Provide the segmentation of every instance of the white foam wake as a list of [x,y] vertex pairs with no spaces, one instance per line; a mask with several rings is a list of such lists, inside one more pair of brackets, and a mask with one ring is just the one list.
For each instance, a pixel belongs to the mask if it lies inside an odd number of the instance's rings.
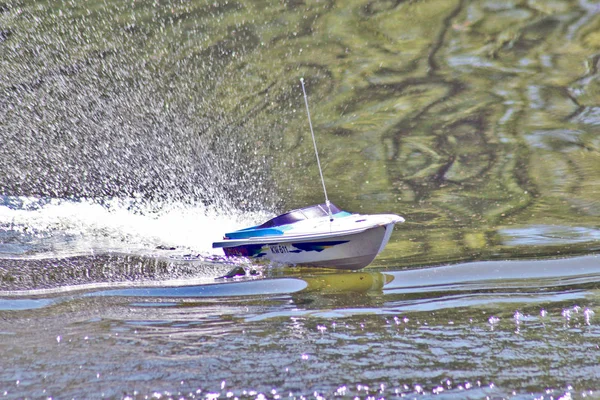
[[212,242],[221,239],[224,233],[257,223],[269,216],[266,212],[248,213],[196,204],[144,202],[134,199],[114,199],[107,201],[51,199],[43,199],[28,197],[3,198],[0,204],[0,234],[4,235],[6,245],[12,244],[13,248],[22,247],[25,251],[0,251],[0,255],[15,257],[51,257],[111,251],[140,254],[152,252],[159,248],[172,247],[182,251],[188,251],[208,256],[220,253],[220,249],[212,249]]

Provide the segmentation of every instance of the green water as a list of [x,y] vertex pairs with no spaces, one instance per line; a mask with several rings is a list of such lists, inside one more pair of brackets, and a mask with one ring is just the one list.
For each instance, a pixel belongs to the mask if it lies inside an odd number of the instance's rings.
[[[320,398],[597,398],[600,389],[599,262],[594,255],[600,247],[600,3],[594,1],[524,0],[486,1],[447,0],[393,1],[47,1],[0,1],[0,398]],[[298,78],[305,79],[329,197],[343,209],[366,213],[396,213],[406,218],[382,254],[365,271],[349,274],[292,268],[260,267],[258,276],[229,284],[213,280],[232,266],[214,259],[175,263],[155,249],[167,242],[191,252],[204,251],[166,238],[138,240],[148,220],[137,220],[135,232],[116,225],[112,231],[97,222],[86,225],[85,215],[117,198],[134,199],[127,218],[161,216],[166,203],[194,211],[201,205],[223,211],[223,217],[198,228],[207,244],[211,232],[241,213],[273,213],[323,200]],[[49,208],[51,199],[94,203],[88,208]],[[38,217],[23,217],[39,203],[44,205]],[[66,225],[64,212],[81,217]]]

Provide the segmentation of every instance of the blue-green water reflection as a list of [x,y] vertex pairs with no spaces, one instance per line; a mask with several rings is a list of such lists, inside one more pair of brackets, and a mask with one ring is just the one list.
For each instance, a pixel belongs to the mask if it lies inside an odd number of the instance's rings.
[[[0,394],[8,398],[205,398],[312,397],[581,398],[598,397],[598,262],[600,215],[600,151],[599,5],[592,0],[506,1],[485,0],[211,1],[9,1],[0,2],[0,352]],[[261,266],[257,274],[231,283],[213,280],[236,265],[208,251],[215,235],[283,210],[322,201],[320,184],[303,109],[298,77],[305,77],[330,199],[349,211],[398,213],[407,219],[370,269],[352,274]]]

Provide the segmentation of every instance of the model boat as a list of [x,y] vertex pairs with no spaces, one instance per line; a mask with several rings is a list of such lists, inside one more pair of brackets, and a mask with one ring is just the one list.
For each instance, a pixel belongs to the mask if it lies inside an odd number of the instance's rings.
[[343,211],[329,202],[318,154],[303,80],[301,79],[308,118],[318,166],[325,196],[325,203],[294,210],[278,216],[260,225],[247,228],[225,234],[223,241],[213,243],[213,248],[223,248],[225,255],[233,257],[246,257],[252,259],[265,259],[275,263],[356,270],[368,266],[383,249],[389,240],[395,223],[405,222],[402,217],[392,214],[361,215]]
[[391,214],[365,215],[350,213],[342,210],[330,203],[311,206],[282,214],[260,225],[225,234],[224,241],[212,243],[214,248],[223,248],[226,256],[234,256],[268,260],[275,263],[346,269],[360,269],[370,264],[383,249],[389,240],[395,223],[403,222],[404,218]]

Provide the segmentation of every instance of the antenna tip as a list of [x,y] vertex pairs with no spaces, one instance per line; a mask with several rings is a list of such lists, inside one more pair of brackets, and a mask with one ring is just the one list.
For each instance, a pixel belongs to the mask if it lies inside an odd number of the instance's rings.
[[301,82],[304,82],[304,80],[302,76],[300,79]]

